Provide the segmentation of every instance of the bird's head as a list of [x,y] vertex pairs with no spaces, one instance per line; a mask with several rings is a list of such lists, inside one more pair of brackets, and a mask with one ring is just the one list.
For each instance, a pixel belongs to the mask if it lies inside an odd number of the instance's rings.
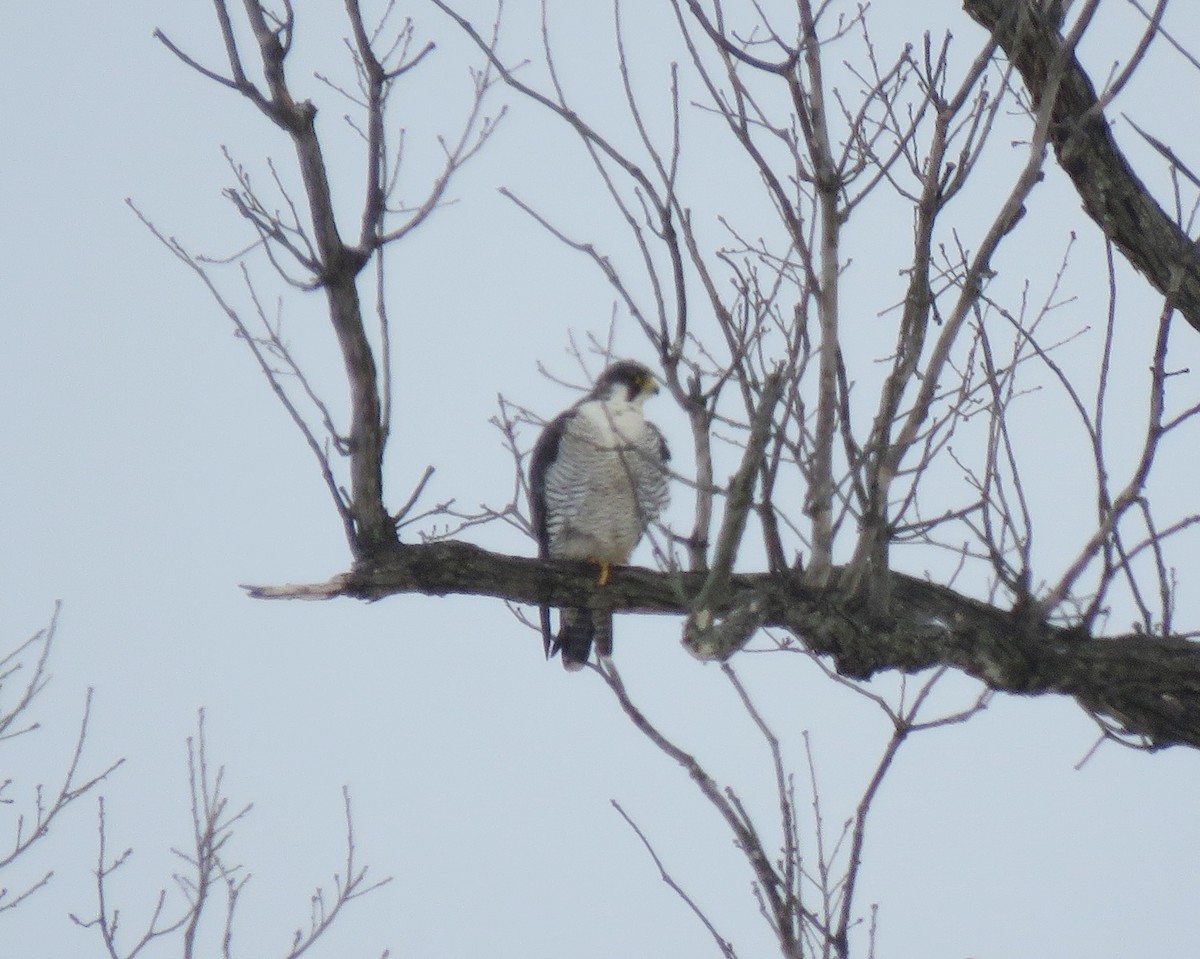
[[639,405],[651,396],[659,392],[658,384],[649,368],[638,362],[630,360],[621,360],[610,365],[598,378],[592,394],[599,399],[610,400],[614,399]]

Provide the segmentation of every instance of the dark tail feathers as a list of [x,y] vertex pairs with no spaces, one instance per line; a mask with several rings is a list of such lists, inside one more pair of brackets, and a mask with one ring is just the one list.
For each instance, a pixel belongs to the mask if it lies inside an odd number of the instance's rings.
[[591,610],[584,608],[566,608],[560,610],[560,626],[559,631],[553,642],[550,654],[561,653],[564,668],[573,671],[581,670],[588,660],[596,631]]

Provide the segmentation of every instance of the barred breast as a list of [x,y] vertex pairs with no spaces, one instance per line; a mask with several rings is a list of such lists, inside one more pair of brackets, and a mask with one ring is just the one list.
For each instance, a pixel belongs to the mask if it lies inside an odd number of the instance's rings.
[[628,405],[614,409],[598,401],[583,403],[564,429],[557,457],[546,473],[546,493],[551,557],[625,565],[649,522],[660,514],[668,500],[668,485],[663,460],[661,435],[645,422],[640,410]]

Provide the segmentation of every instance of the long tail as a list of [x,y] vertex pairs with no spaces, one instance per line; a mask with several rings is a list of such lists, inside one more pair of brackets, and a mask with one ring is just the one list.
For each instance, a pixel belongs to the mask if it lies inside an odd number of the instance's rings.
[[550,655],[561,653],[564,668],[571,671],[581,670],[589,659],[591,649],[594,643],[599,656],[610,656],[612,648],[612,614],[599,613],[587,608],[565,608],[560,610],[560,629],[552,644]]
[[550,607],[542,606],[539,611],[540,615],[540,623],[543,640],[545,657],[548,659],[552,656],[555,648],[554,639],[551,626],[550,611]]

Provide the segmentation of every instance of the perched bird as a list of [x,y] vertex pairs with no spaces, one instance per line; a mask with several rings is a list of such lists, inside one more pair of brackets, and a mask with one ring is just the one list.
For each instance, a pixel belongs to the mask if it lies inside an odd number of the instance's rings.
[[[643,403],[659,390],[649,369],[638,362],[623,360],[610,365],[600,376],[590,394],[548,423],[532,451],[529,480],[532,519],[541,558],[584,560],[600,565],[599,586],[607,583],[610,565],[625,565],[650,522],[659,516],[669,500],[667,465],[670,453],[659,429],[644,418]],[[599,655],[611,654],[611,615],[585,608],[564,608],[559,611],[559,633],[552,638],[549,609],[541,608],[541,623],[547,658],[560,651],[565,668],[578,671],[586,664],[594,640]]]

